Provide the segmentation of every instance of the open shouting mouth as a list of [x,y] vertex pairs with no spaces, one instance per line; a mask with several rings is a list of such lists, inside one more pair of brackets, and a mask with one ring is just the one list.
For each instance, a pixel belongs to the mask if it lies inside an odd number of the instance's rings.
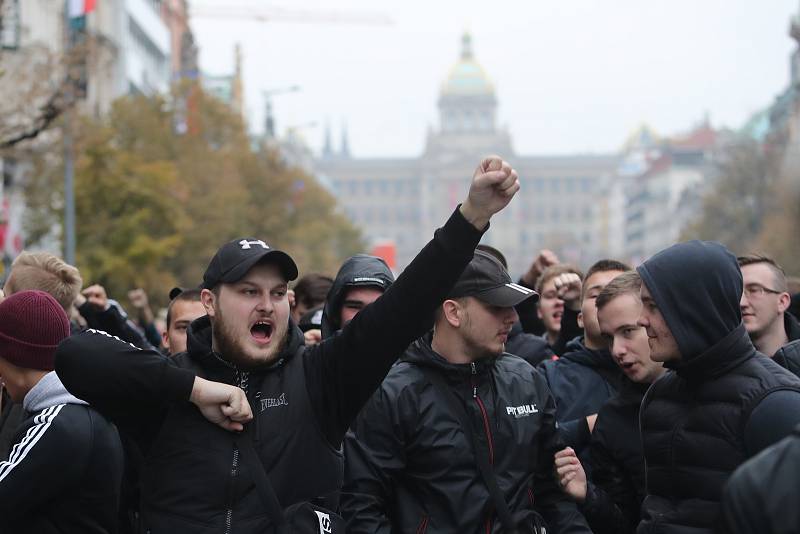
[[250,328],[251,336],[257,344],[267,344],[270,342],[273,331],[273,326],[271,323],[264,321],[258,321]]

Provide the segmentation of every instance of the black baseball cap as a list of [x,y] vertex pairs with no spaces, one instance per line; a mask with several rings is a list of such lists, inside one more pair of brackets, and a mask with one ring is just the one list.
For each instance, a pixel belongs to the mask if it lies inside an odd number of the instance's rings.
[[287,253],[270,247],[267,243],[262,240],[248,237],[235,239],[223,245],[216,253],[209,264],[203,276],[202,288],[211,289],[220,283],[234,283],[241,279],[253,266],[262,261],[269,261],[278,266],[287,281],[291,281],[297,278],[298,272],[296,264]]
[[448,298],[457,298],[471,296],[489,305],[503,307],[512,307],[529,298],[534,298],[538,300],[539,295],[533,290],[514,283],[507,271],[492,255],[476,249],[474,256],[449,294]]

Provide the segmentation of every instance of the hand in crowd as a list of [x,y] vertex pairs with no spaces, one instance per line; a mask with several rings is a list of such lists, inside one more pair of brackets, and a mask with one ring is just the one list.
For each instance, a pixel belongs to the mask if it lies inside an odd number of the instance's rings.
[[147,294],[143,288],[137,288],[128,291],[128,298],[132,306],[136,311],[141,323],[150,323],[154,320],[154,316],[149,304],[149,300]]
[[140,288],[136,288],[128,291],[128,298],[133,308],[140,310],[149,307],[149,303],[147,295],[144,289]]
[[75,306],[78,307],[82,306],[86,301],[94,308],[99,311],[103,311],[109,308],[108,297],[105,288],[97,283],[84,289],[77,297],[75,302]]
[[564,300],[564,305],[574,311],[580,310],[580,298],[582,286],[581,278],[576,273],[565,273],[558,276],[554,279],[554,285],[559,299]]
[[321,333],[321,329],[312,329],[304,332],[305,344],[308,345],[314,345],[320,343],[322,339]]
[[559,259],[555,253],[548,249],[541,250],[536,258],[527,271],[522,277],[522,281],[528,286],[533,287],[541,274],[546,268],[560,263]]
[[491,216],[503,209],[509,203],[520,187],[518,176],[517,172],[507,163],[498,156],[491,156],[484,159],[475,171],[467,198],[461,207],[461,214],[475,227],[482,230],[486,227]]
[[586,499],[587,489],[587,480],[585,472],[575,452],[572,448],[568,447],[555,454],[555,464],[557,477],[562,490],[578,502],[582,502]]
[[253,417],[252,411],[244,391],[238,387],[211,381],[196,376],[190,397],[190,401],[197,406],[204,417],[211,422],[229,431],[242,431],[246,422],[250,421]]

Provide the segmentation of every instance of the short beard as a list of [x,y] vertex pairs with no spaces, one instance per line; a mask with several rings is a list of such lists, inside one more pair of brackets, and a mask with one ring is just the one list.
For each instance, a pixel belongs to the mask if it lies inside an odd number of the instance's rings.
[[232,364],[238,368],[247,369],[269,366],[277,360],[287,343],[288,333],[280,340],[276,350],[266,360],[256,360],[246,355],[242,348],[242,344],[237,340],[235,335],[230,329],[219,308],[216,308],[216,318],[211,320],[212,334],[213,343],[217,354],[225,361]]

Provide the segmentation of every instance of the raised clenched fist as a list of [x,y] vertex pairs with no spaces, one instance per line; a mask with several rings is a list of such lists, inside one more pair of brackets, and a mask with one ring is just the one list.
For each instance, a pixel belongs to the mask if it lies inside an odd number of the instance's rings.
[[482,160],[474,173],[467,200],[462,203],[461,212],[464,217],[478,229],[484,229],[492,216],[507,206],[520,187],[517,173],[510,165],[498,156],[491,156]]

